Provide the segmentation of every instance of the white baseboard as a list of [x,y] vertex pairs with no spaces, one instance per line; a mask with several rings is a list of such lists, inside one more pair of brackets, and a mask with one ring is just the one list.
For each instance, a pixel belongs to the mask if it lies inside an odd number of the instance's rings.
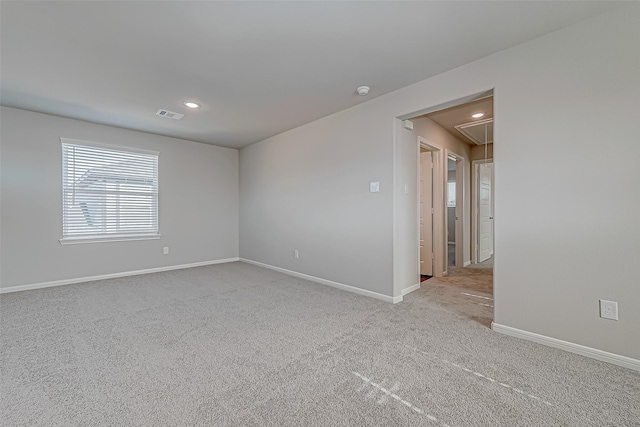
[[352,286],[341,283],[328,280],[282,268],[247,259],[240,257],[240,261],[276,271],[300,278],[318,283],[340,289],[346,291],[373,298],[386,302],[395,303],[402,301],[402,296],[394,297],[389,296],[375,292]]
[[39,283],[0,288],[0,294],[45,288],[80,283],[101,280],[130,276],[168,271],[196,267],[224,263],[239,261],[238,257],[232,258],[208,261],[186,264],[162,267],[140,270],[115,273],[102,275],[78,278],[61,280]]
[[418,283],[402,290],[401,293],[402,296],[406,295],[418,289],[420,289],[421,285],[422,284]]
[[545,336],[499,324],[492,322],[491,326],[493,331],[507,335],[523,339],[574,353],[634,370],[640,371],[640,360],[604,351],[562,340]]

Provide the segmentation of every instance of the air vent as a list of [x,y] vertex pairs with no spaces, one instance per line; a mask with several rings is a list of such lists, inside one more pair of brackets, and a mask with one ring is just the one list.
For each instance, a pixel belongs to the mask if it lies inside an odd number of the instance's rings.
[[493,118],[489,119],[482,120],[454,126],[458,131],[477,145],[485,145],[485,126],[486,128],[486,143],[493,143]]
[[162,109],[161,109],[155,114],[159,116],[173,119],[178,120],[182,119],[185,115],[183,114]]

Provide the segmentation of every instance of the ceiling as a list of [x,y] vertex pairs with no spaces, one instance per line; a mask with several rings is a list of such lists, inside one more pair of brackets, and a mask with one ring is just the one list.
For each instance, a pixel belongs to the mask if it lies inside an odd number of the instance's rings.
[[[3,105],[230,147],[239,148],[279,133],[617,7],[620,2],[489,2],[481,1],[459,2],[432,1],[418,2],[196,2],[168,1],[115,2],[101,1],[73,2],[0,2],[1,65],[0,100]],[[185,114],[181,121],[155,116],[159,108]],[[361,85],[372,86],[368,97],[357,96],[355,89]],[[182,103],[190,99],[202,105],[198,110],[188,110]]]
[[[484,125],[479,125],[478,129],[470,131],[471,135],[475,135],[478,143],[456,128],[456,126],[477,123],[486,123],[488,119],[493,119],[493,97],[487,97],[482,99],[449,108],[425,115],[426,116],[444,128],[455,137],[471,145],[479,145],[484,142]],[[487,141],[493,144],[493,121],[487,124]],[[483,117],[475,118],[471,117],[476,113],[484,113]]]

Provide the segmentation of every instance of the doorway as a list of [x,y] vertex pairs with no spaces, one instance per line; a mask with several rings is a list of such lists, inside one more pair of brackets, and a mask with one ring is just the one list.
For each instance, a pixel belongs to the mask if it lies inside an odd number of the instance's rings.
[[444,215],[444,185],[442,177],[443,172],[442,165],[444,153],[440,147],[422,137],[418,137],[418,175],[418,209],[419,273],[421,282],[433,276],[438,277],[446,275],[446,235],[442,226],[445,220]]
[[[417,155],[416,198],[417,222],[418,230],[414,231],[418,262],[413,271],[419,270],[421,280],[427,276],[433,276],[421,286],[425,292],[446,292],[452,299],[445,302],[449,308],[489,325],[492,319],[493,307],[493,268],[477,264],[476,243],[479,239],[478,228],[480,223],[475,216],[478,194],[485,192],[483,206],[489,205],[491,210],[483,209],[483,220],[493,221],[492,199],[493,175],[492,169],[493,155],[493,94],[480,94],[477,98],[453,105],[449,103],[443,108],[434,107],[424,114],[406,116],[406,121],[398,121],[399,141],[408,145],[411,136],[418,139]],[[476,188],[479,180],[474,176],[476,163],[482,159],[492,164],[483,166],[483,177],[492,176],[489,183],[485,178],[479,192]],[[487,239],[487,228],[485,224],[483,236],[484,242],[483,249],[493,241]],[[399,147],[396,153],[398,159],[409,158]],[[402,183],[403,175],[398,174],[398,183]],[[488,231],[493,237],[492,222]],[[403,187],[399,184],[399,196]],[[488,252],[492,254],[492,244]]]
[[433,152],[429,150],[424,146],[420,144],[419,151],[419,219],[420,223],[419,228],[420,262],[419,260],[421,282],[433,276],[433,260],[434,256],[433,245],[433,214],[434,210],[433,197]]
[[456,210],[456,178],[455,174],[456,170],[456,158],[452,156],[448,156],[447,161],[447,187],[446,191],[447,199],[447,217],[447,266],[454,266],[456,259],[455,253],[456,243],[456,232],[455,227],[457,219]]
[[454,236],[453,240],[455,249],[453,251],[453,259],[450,265],[461,267],[466,266],[470,264],[469,255],[465,255],[465,245],[470,245],[470,238],[465,236],[464,232],[465,228],[465,219],[469,221],[469,201],[466,200],[468,189],[464,190],[471,184],[467,182],[469,173],[465,171],[465,164],[469,162],[462,155],[448,150],[448,159],[455,163],[453,170],[452,177],[455,181],[455,189],[451,189],[455,192],[455,203],[454,215],[455,223],[453,228]]
[[464,247],[463,220],[465,212],[464,189],[465,185],[464,176],[464,157],[447,150],[447,166],[446,195],[446,207],[447,213],[446,218],[447,240],[447,267],[452,266],[464,266]]
[[474,196],[474,212],[473,216],[475,225],[475,231],[474,235],[475,245],[474,261],[477,265],[483,263],[488,264],[492,261],[494,250],[494,230],[493,185],[494,177],[492,160],[481,160],[474,162],[475,189]]

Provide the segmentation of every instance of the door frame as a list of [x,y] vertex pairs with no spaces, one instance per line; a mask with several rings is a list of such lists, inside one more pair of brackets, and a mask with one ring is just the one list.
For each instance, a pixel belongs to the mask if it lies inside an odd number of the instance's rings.
[[[435,275],[434,270],[434,238],[433,234],[434,226],[433,209],[434,203],[433,199],[434,161],[434,152],[419,144],[418,161],[418,219],[419,227],[418,231],[419,251],[419,264],[418,266],[420,275],[422,276],[424,264],[428,262],[430,266],[428,275],[432,277]],[[427,221],[430,225],[429,234],[429,256],[428,260],[423,258],[423,221],[428,216],[429,220]],[[428,175],[430,188],[429,193],[429,200],[423,199],[423,185],[425,181],[422,179],[424,175]],[[429,163],[428,172],[425,163],[421,160],[427,156],[429,159]],[[423,206],[428,205],[428,211],[423,212]]]
[[[456,200],[455,215],[457,219],[455,226],[455,266],[460,267],[465,266],[464,253],[464,225],[466,221],[467,210],[464,202],[466,194],[465,176],[464,169],[465,161],[465,157],[449,150],[445,150],[447,160],[450,156],[456,158]],[[448,229],[448,215],[445,215],[445,229]],[[445,264],[448,269],[448,247],[447,247]],[[448,167],[447,170],[447,178],[444,184],[448,183]]]
[[420,255],[419,244],[420,222],[420,175],[421,171],[420,152],[421,147],[433,153],[433,174],[432,185],[433,189],[432,193],[433,205],[432,233],[433,251],[433,273],[434,277],[441,277],[447,275],[446,266],[446,222],[445,224],[446,213],[445,188],[443,166],[443,157],[445,153],[442,147],[430,141],[423,137],[418,136],[416,145],[417,159],[417,185],[418,191],[416,192],[417,202],[418,266],[418,274],[420,274]]
[[[480,200],[479,195],[479,166],[482,164],[494,164],[494,169],[492,169],[491,189],[492,195],[492,211],[494,218],[495,218],[494,207],[493,209],[494,200],[493,193],[494,195],[495,177],[495,167],[494,160],[492,157],[491,159],[472,160],[473,180],[473,203],[472,228],[473,232],[471,233],[472,243],[472,261],[474,264],[478,262],[479,258],[479,214],[480,216],[479,204]],[[495,228],[495,219],[492,229],[492,235],[494,250],[495,254],[495,236],[494,232]]]

